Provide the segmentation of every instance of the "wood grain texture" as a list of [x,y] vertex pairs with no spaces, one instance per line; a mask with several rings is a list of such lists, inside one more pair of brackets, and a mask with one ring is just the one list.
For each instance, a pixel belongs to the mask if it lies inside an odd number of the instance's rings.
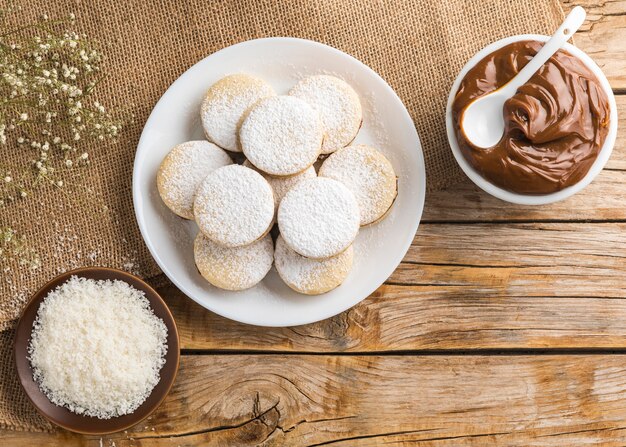
[[[626,120],[626,94],[619,94],[615,96],[617,106],[618,118],[618,131],[614,150],[607,164],[606,169],[616,171],[626,171],[626,130],[625,126]],[[626,53],[623,57],[626,58]]]
[[443,349],[574,348],[618,348],[626,345],[626,224],[574,224],[462,224],[458,225],[426,224],[421,226],[404,261],[385,285],[356,307],[333,318],[314,324],[290,328],[260,328],[236,323],[204,310],[171,286],[161,290],[176,319],[183,349],[343,352]]
[[[184,356],[176,385],[164,403],[151,418],[125,433],[103,437],[102,446],[163,446],[192,445],[215,446],[371,446],[384,445],[455,446],[459,445],[492,446],[565,446],[604,442],[606,446],[626,443],[626,359],[622,356],[498,356],[484,357],[462,356],[360,356],[244,355],[230,356]],[[100,445],[100,438],[75,436],[64,433],[57,437],[3,432],[4,439],[10,446],[31,445],[37,438],[50,446]]]
[[579,5],[584,7],[587,12],[587,20],[574,37],[576,45],[588,54],[603,70],[613,88],[619,91],[626,91],[626,58],[624,54],[624,31],[626,27],[626,0],[565,0],[562,2],[565,12],[569,11],[574,6]]

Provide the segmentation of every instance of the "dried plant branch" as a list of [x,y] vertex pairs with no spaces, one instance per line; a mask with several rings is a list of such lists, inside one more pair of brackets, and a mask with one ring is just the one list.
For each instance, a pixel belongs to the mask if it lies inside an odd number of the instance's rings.
[[115,140],[124,125],[116,113],[111,113],[99,102],[91,99],[91,95],[103,78],[102,67],[103,56],[86,36],[64,29],[69,25],[73,25],[75,19],[72,14],[67,19],[53,20],[44,15],[37,22],[9,29],[5,18],[11,11],[2,10],[0,25],[0,121],[0,144],[14,146],[16,151],[29,152],[28,165],[22,167],[22,171],[29,171],[29,175],[0,167],[0,206],[17,199],[27,197],[32,189],[44,181],[63,187],[62,172],[89,164],[89,153],[82,149],[91,141],[103,142]]

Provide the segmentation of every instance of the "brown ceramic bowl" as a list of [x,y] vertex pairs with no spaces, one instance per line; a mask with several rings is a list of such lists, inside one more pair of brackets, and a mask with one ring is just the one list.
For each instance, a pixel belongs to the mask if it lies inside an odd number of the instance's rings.
[[[123,271],[107,268],[94,267],[74,270],[63,274],[50,281],[35,293],[24,310],[16,328],[14,351],[18,378],[26,394],[39,413],[51,422],[65,429],[82,434],[97,435],[107,434],[127,429],[149,416],[163,401],[173,385],[178,370],[180,353],[178,333],[173,317],[165,303],[155,290],[142,280]],[[69,279],[73,275],[97,280],[112,279],[121,280],[144,292],[155,315],[163,320],[168,330],[166,361],[160,372],[160,380],[147,399],[133,413],[110,419],[101,419],[76,414],[63,407],[53,404],[40,389],[34,380],[30,362],[27,358],[27,352],[32,330],[32,325],[40,305],[49,292]]]

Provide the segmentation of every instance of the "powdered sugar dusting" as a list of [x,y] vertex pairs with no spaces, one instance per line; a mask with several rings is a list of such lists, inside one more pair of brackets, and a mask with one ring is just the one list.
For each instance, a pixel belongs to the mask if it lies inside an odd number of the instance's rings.
[[336,255],[344,250],[352,243],[358,232],[360,223],[359,210],[357,202],[352,192],[345,186],[336,180],[318,177],[301,181],[288,192],[283,199],[278,211],[278,223],[281,233],[288,245],[298,253],[306,257],[319,259],[326,258]]
[[334,257],[322,260],[317,260],[304,257],[292,250],[280,235],[276,241],[275,260],[275,265],[280,276],[287,285],[298,292],[308,294],[321,294],[333,289],[342,283],[350,272],[353,262],[353,250],[352,245],[340,254]]
[[245,74],[234,74],[221,79],[210,87],[201,106],[201,118],[204,130],[208,139],[225,149],[236,152],[240,152],[237,135],[237,130],[247,110],[259,100],[275,94],[271,86],[261,79]]
[[240,139],[242,150],[251,163],[259,169],[272,175],[283,176],[292,175],[300,172],[312,165],[320,154],[323,135],[322,124],[316,111],[305,102],[297,98],[288,96],[276,96],[259,101],[251,110],[241,126]]
[[359,205],[361,218],[361,225],[366,225],[375,221],[383,216],[390,207],[395,199],[397,187],[396,182],[396,176],[392,165],[384,155],[375,149],[365,145],[353,145],[339,150],[326,159],[320,168],[319,176],[332,178],[341,182],[351,190],[355,196]]
[[250,245],[232,248],[224,247],[211,241],[199,233],[194,242],[194,256],[197,267],[204,278],[217,287],[229,290],[244,290],[257,284],[265,277],[271,268],[274,257],[273,242],[269,234]]
[[[301,181],[308,178],[313,178],[317,176],[314,166],[311,166],[299,174],[287,177],[273,177],[266,174],[261,171],[258,171],[268,182],[272,188],[274,194],[275,208],[277,210],[280,203],[287,192],[294,186]],[[258,169],[248,161],[250,160],[245,160],[242,165],[256,170]]]
[[213,144],[206,141],[190,141],[175,146],[168,154],[163,161],[157,175],[157,184],[160,195],[167,206],[175,213],[187,219],[193,219],[193,202],[197,188],[207,175],[217,168],[232,164],[232,160],[225,151]]
[[368,91],[362,93],[361,100],[363,111],[363,121],[365,130],[369,134],[373,144],[380,150],[384,152],[387,150],[391,149],[391,141],[388,128],[387,130],[385,115],[386,110],[380,110],[378,106],[379,102],[379,98],[373,93]]
[[269,184],[258,172],[240,165],[229,165],[213,171],[202,183],[198,189],[194,204],[194,213],[196,222],[201,231],[211,240],[227,247],[235,247],[250,244],[265,234],[269,228],[274,216],[274,202],[272,190]]
[[306,77],[293,87],[289,94],[304,100],[308,103],[318,112],[325,131],[325,135],[322,147],[322,153],[327,154],[347,145],[357,136],[362,119],[362,109],[358,95],[350,85],[337,77],[324,75]]

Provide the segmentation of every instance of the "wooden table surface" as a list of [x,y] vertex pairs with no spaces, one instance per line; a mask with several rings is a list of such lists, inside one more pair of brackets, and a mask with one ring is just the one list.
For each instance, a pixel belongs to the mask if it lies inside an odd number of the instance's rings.
[[85,437],[62,431],[50,435],[0,431],[2,446],[196,446],[325,446],[440,446],[535,445],[568,446],[583,444],[626,445],[626,0],[563,1],[566,10],[574,3],[587,7],[589,20],[575,40],[604,70],[616,94],[620,125],[616,147],[607,167],[587,189],[562,203],[532,208],[503,203],[479,191],[468,180],[461,187],[427,195],[424,217],[406,258],[388,281],[360,305],[329,320],[301,327],[270,329],[241,325],[207,312],[170,285],[161,289],[178,322],[183,352],[178,379],[169,397],[150,419],[123,433],[102,437]]

